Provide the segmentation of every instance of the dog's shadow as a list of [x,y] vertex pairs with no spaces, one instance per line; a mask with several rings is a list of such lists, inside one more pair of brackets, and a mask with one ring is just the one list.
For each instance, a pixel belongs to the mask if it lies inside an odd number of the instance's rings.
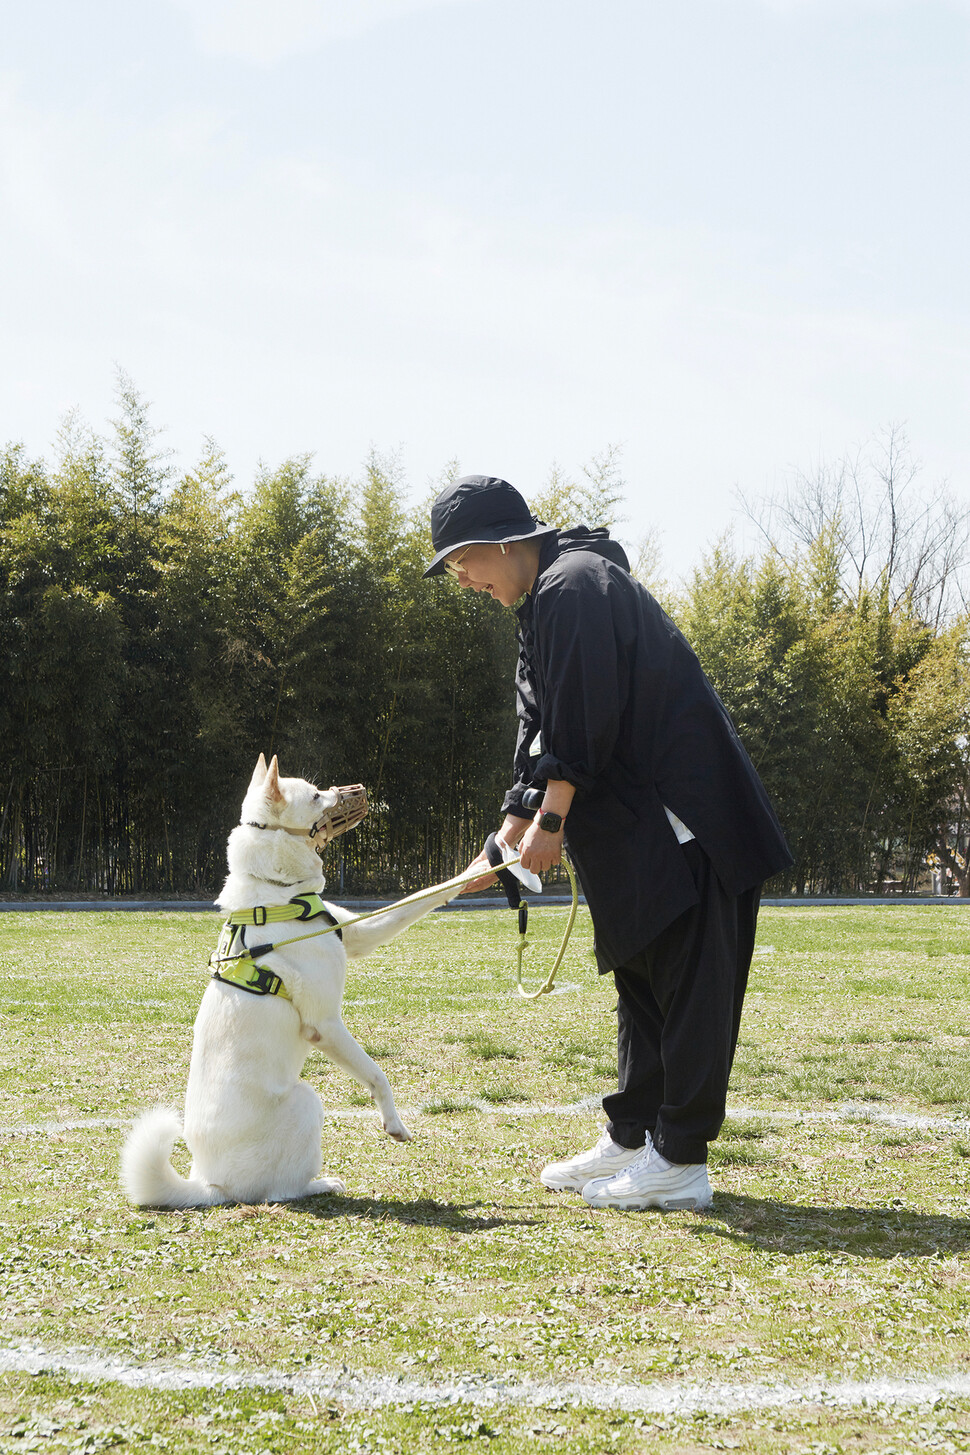
[[741,1195],[718,1194],[711,1208],[689,1223],[689,1231],[697,1237],[714,1237],[776,1253],[795,1254],[810,1251],[828,1251],[874,1259],[917,1258],[958,1254],[970,1250],[970,1220],[893,1206],[874,1207],[822,1206],[790,1203]]
[[508,1226],[526,1227],[535,1226],[540,1220],[532,1217],[486,1216],[473,1212],[480,1204],[441,1203],[431,1198],[419,1198],[409,1201],[398,1199],[355,1196],[340,1193],[315,1196],[286,1204],[291,1211],[305,1214],[323,1221],[354,1218],[378,1222],[395,1221],[405,1225],[441,1228],[464,1234],[473,1234]]

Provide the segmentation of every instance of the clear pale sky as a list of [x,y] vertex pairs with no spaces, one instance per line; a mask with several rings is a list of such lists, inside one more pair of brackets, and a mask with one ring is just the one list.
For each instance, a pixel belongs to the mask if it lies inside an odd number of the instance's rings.
[[621,535],[659,530],[668,571],[685,572],[735,515],[734,487],[756,496],[857,446],[889,423],[905,425],[928,484],[945,477],[970,502],[970,0],[229,0],[36,0],[4,6],[0,59],[0,435],[48,458],[61,416],[74,405],[99,430],[111,419],[116,365],[130,373],[186,469],[214,435],[242,487],[258,465],[309,450],[325,473],[355,474],[370,450],[397,451],[416,498],[453,458],[467,471],[502,474],[529,494],[557,463],[571,472],[607,444],[621,444],[631,512]]

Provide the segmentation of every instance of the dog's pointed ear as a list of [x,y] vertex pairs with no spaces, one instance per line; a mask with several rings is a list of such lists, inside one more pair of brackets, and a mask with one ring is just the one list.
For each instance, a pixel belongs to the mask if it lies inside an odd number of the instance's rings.
[[278,760],[275,754],[269,765],[263,785],[263,790],[268,801],[273,802],[283,801],[284,796],[280,788],[279,779]]
[[267,774],[267,767],[264,754],[261,752],[252,776],[249,787],[252,790],[261,786]]

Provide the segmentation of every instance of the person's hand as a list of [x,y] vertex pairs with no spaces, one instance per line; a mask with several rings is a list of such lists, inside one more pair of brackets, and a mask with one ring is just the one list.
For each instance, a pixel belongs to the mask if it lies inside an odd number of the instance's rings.
[[538,823],[534,822],[527,830],[519,847],[522,867],[538,875],[561,862],[564,835],[562,828],[556,833],[548,833],[539,828]]
[[[514,857],[518,851],[516,847],[527,823],[515,815],[507,815],[496,835],[496,840],[505,858]],[[498,881],[489,864],[487,855],[484,850],[469,864],[468,871],[480,866],[488,872],[462,887],[461,893],[468,893],[494,886]]]
[[468,865],[466,872],[481,866],[487,871],[482,877],[473,880],[463,886],[460,892],[461,894],[472,893],[491,886],[497,883],[496,875],[491,871],[487,856],[484,850]]
[[[506,818],[501,829],[496,834],[496,842],[506,859],[513,857],[517,854],[516,842],[520,836],[522,825],[521,820]],[[467,893],[493,886],[498,882],[496,875],[491,871],[481,877],[470,882],[459,892]],[[468,871],[479,866],[491,870],[485,849],[469,864]]]

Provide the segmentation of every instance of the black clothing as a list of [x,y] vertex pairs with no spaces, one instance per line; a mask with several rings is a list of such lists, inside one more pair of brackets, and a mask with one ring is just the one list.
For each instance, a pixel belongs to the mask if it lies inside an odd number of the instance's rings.
[[727,1087],[737,1041],[742,1005],[754,943],[759,901],[757,888],[732,897],[723,889],[704,851],[693,841],[678,848],[696,884],[699,899],[637,955],[614,971],[618,994],[618,1041],[619,1091],[602,1099],[613,1141],[627,1147],[642,1147],[647,1131],[663,1156],[677,1164],[706,1162],[708,1142],[716,1137],[724,1118]]
[[520,650],[517,677],[519,733],[515,757],[515,785],[505,798],[504,812],[532,818],[521,806],[524,789],[554,779],[568,780],[577,790],[566,821],[566,843],[580,877],[593,920],[597,958],[601,974],[627,964],[700,897],[663,808],[667,807],[691,829],[727,894],[738,897],[792,863],[771,804],[726,711],[685,638],[651,595],[629,574],[625,553],[605,532],[579,529],[544,538],[534,587],[518,610]]

